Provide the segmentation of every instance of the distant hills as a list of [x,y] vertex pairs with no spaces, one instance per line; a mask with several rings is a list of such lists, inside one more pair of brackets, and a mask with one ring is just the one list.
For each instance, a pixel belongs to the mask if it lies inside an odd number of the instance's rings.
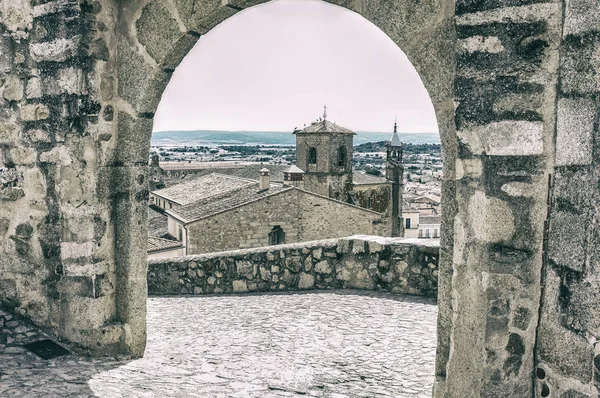
[[[404,142],[403,151],[405,154],[412,153],[416,153],[441,152],[441,145],[438,143],[419,143],[417,144],[408,142]],[[376,142],[369,142],[357,145],[355,145],[355,152],[386,152],[386,141],[378,141]]]
[[[196,131],[163,131],[153,133],[151,141],[152,146],[159,147],[163,146],[167,147],[176,146],[199,146],[242,145],[260,145],[291,146],[295,146],[295,136],[290,132],[230,131],[198,130]],[[404,143],[421,144],[440,144],[439,133],[399,133],[400,138]],[[354,139],[355,146],[370,142],[376,142],[388,140],[391,136],[391,132],[379,133],[381,132],[358,132]]]

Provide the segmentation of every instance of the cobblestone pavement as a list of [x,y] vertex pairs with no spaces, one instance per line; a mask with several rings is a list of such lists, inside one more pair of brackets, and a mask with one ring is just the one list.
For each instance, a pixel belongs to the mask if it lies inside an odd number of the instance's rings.
[[436,307],[431,300],[413,297],[351,291],[290,294],[241,295],[159,298],[148,298],[148,341],[144,358],[130,361],[85,358],[72,355],[44,361],[18,345],[44,336],[4,312],[0,315],[0,397],[307,397],[430,397],[433,380],[436,334]]

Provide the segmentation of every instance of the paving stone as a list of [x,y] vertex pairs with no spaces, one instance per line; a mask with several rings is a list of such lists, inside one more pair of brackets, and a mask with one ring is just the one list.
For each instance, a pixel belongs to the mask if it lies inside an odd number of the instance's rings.
[[[432,300],[384,293],[368,293],[356,291],[315,291],[302,294],[255,294],[190,297],[148,298],[148,340],[144,357],[138,360],[122,361],[104,358],[89,358],[73,355],[45,360],[19,348],[16,342],[6,348],[0,346],[0,357],[0,396],[5,397],[183,397],[380,397],[413,397],[430,396],[433,382],[436,336],[437,308]],[[17,328],[30,328],[26,323],[16,318],[16,325],[8,333]],[[33,340],[43,335],[38,332]]]

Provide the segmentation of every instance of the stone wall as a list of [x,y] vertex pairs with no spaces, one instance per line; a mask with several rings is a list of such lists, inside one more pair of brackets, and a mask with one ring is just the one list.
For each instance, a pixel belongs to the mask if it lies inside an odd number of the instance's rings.
[[[548,396],[549,392],[533,381],[542,341],[538,339],[540,305],[544,286],[547,254],[547,205],[554,164],[557,112],[557,89],[566,82],[559,80],[560,51],[563,31],[563,4],[558,2],[456,1],[457,69],[454,89],[457,106],[455,116],[459,145],[456,166],[456,197],[458,205],[454,228],[454,259],[452,283],[452,301],[440,308],[440,326],[436,397],[513,397]],[[570,136],[563,138],[560,132],[556,137],[556,142],[569,141],[568,146],[576,147],[577,157],[592,157],[591,148],[579,143],[572,128],[568,128]],[[563,255],[570,256],[573,246],[571,241],[559,248]],[[575,240],[581,235],[571,227],[563,232]],[[561,347],[563,338],[556,333],[550,345]],[[580,361],[565,351],[563,360],[569,363]],[[562,100],[558,100],[558,124],[560,129]],[[589,377],[592,362],[588,359]],[[557,148],[557,161],[561,151]],[[579,112],[586,113],[584,106]]]
[[375,184],[369,185],[365,184],[363,185],[355,185],[354,190],[355,196],[358,201],[360,207],[369,208],[376,212],[383,213],[390,211],[390,205],[392,194],[392,184]]
[[336,240],[317,241],[267,247],[176,258],[149,260],[148,285],[150,295],[169,295],[219,293],[232,293],[260,291],[283,291],[290,290],[355,288],[436,297],[439,254],[439,245],[428,241],[408,239],[357,236]]
[[[135,266],[116,272],[118,258],[127,261],[128,242],[115,241],[123,207],[115,208],[116,202],[145,205],[147,145],[138,152],[143,162],[137,169],[115,149],[127,132],[117,135],[115,95],[116,43],[115,29],[117,12],[111,1],[52,1],[0,0],[0,247],[0,303],[40,325],[53,329],[59,336],[92,353],[133,353],[141,356],[145,342],[145,299],[142,294],[131,294]],[[135,224],[146,240],[145,215],[147,211],[144,205]],[[145,289],[145,278],[136,281],[139,293]],[[140,261],[144,260],[142,245]]]
[[537,393],[553,397],[578,398],[597,397],[600,390],[600,346],[597,341],[600,331],[600,103],[600,5],[596,0],[565,1],[563,29],[562,34],[557,107],[556,147],[546,248],[544,286],[538,330],[535,381]]
[[389,236],[389,222],[378,213],[346,204],[318,195],[297,189],[293,189],[266,198],[192,223],[187,225],[189,240],[188,254],[196,254],[245,248],[261,247],[269,244],[268,236],[274,226],[278,225],[285,231],[285,242],[290,243],[343,237],[357,234]]

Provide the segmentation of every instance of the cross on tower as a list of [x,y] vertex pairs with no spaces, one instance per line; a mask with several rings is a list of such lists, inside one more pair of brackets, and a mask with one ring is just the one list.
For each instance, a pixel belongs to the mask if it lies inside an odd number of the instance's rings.
[[327,115],[326,112],[326,105],[324,105],[324,109],[323,120],[326,120]]

